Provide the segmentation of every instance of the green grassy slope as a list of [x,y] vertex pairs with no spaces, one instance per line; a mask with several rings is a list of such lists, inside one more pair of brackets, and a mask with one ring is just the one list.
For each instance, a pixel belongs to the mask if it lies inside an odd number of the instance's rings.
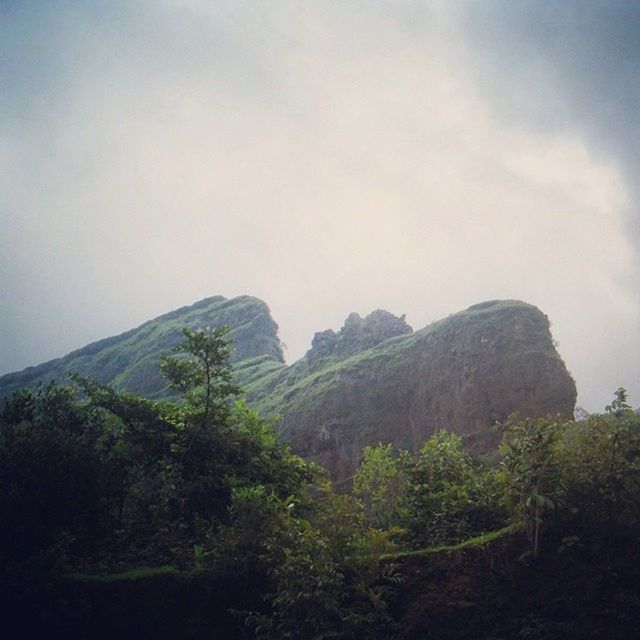
[[32,387],[53,379],[63,383],[70,373],[76,373],[139,394],[153,398],[165,397],[169,392],[158,370],[160,356],[169,354],[171,350],[182,338],[181,332],[184,327],[213,326],[229,325],[231,331],[230,335],[234,345],[233,360],[238,370],[238,380],[241,385],[255,378],[260,372],[283,367],[283,358],[276,327],[265,302],[253,297],[243,296],[231,299],[216,295],[158,317],[122,334],[92,343],[61,358],[0,377],[0,399],[23,387]]

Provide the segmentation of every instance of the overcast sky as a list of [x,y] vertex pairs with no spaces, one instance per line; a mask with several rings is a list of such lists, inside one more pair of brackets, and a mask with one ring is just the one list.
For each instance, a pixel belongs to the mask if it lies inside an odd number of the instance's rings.
[[132,327],[152,317],[210,295],[254,294],[269,303],[291,361],[305,353],[314,331],[340,327],[348,312],[385,308],[406,318],[416,328],[485,299],[516,298],[535,304],[549,316],[561,354],[579,386],[579,405],[600,411],[618,386],[626,386],[635,406],[640,403],[640,2],[630,1],[405,0],[267,1],[151,0],[95,2],[3,0],[0,7],[0,373],[23,368]]

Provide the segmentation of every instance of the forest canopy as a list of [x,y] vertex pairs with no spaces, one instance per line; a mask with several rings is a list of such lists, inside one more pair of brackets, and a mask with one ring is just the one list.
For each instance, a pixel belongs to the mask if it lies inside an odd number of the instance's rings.
[[[498,543],[505,573],[561,571],[597,566],[612,578],[637,544],[637,527],[640,520],[640,417],[630,408],[623,388],[604,412],[574,422],[554,416],[532,419],[514,416],[496,427],[502,439],[495,464],[482,463],[465,450],[461,436],[439,430],[416,452],[397,451],[385,443],[366,447],[349,491],[336,492],[323,469],[297,456],[277,437],[272,425],[247,405],[232,380],[227,329],[184,330],[184,341],[160,364],[165,377],[180,395],[178,401],[151,401],[75,375],[69,386],[50,383],[33,391],[21,390],[5,401],[0,420],[0,559],[5,589],[19,593],[43,576],[83,579],[159,571],[230,583],[242,595],[222,612],[246,633],[259,638],[367,638],[408,637],[405,592],[417,577],[406,569],[418,558],[477,548],[490,555]],[[544,606],[535,623],[550,636],[557,619]],[[640,601],[624,582],[612,590],[626,601],[626,610]],[[493,629],[500,627],[486,611],[478,615]],[[459,606],[452,602],[435,604],[434,616],[443,608]]]

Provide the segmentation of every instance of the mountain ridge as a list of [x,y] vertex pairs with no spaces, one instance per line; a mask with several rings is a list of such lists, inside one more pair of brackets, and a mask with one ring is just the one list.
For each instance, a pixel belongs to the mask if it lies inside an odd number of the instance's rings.
[[[230,325],[230,335],[234,342],[232,362],[236,363],[255,357],[268,355],[275,361],[284,363],[281,344],[277,336],[278,326],[273,320],[266,304],[257,297],[244,295],[236,297],[211,296],[160,315],[122,333],[95,341],[72,351],[61,357],[0,376],[0,400],[21,388],[34,386],[38,383],[53,380],[62,383],[70,372],[78,373],[132,392],[153,397],[161,397],[169,389],[161,377],[158,367],[160,357],[168,354],[182,339],[181,329],[185,327]],[[142,384],[129,376],[122,376],[127,366],[139,367],[141,360],[152,360],[137,373],[139,379],[146,379],[146,383]],[[131,348],[129,356],[121,359],[115,354],[116,363],[104,354],[119,346],[125,346]],[[101,357],[105,368],[87,366],[86,358]],[[165,328],[145,345],[145,339],[160,327]],[[244,342],[238,338],[246,338],[249,333],[255,336]],[[238,351],[237,344],[243,344],[242,348]]]
[[479,454],[492,450],[497,440],[490,427],[513,412],[532,417],[554,413],[572,417],[576,398],[576,387],[554,345],[547,317],[536,307],[518,300],[492,300],[478,303],[415,331],[400,317],[379,308],[364,317],[351,313],[340,330],[317,331],[306,354],[290,365],[285,364],[277,326],[266,303],[252,296],[212,296],[154,318],[127,332],[89,344],[58,359],[0,377],[0,399],[13,391],[55,378],[61,383],[70,371],[152,398],[168,397],[172,393],[158,371],[158,360],[182,340],[182,327],[229,325],[234,347],[232,359],[236,380],[244,389],[248,401],[265,415],[278,417],[276,428],[298,454],[323,464],[336,480],[347,480],[359,462],[363,446],[383,442],[411,450],[415,450],[440,427],[463,435],[468,446]]

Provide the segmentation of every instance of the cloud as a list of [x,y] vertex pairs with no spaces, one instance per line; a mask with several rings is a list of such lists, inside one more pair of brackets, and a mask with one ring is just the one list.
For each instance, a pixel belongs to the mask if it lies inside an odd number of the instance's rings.
[[589,0],[541,1],[533,3],[520,0],[490,0],[486,2],[466,2],[443,6],[442,14],[461,31],[468,59],[473,60],[471,73],[489,100],[499,108],[501,115],[541,131],[571,131],[581,134],[597,149],[619,165],[634,199],[628,210],[627,229],[640,250],[640,163],[637,152],[640,147],[640,84],[638,80],[640,65],[640,4],[631,0],[597,1]]
[[[505,78],[500,59],[475,74],[472,52],[483,45],[460,28],[473,12],[457,15],[437,2],[166,2],[116,3],[88,8],[62,2],[43,11],[28,3],[7,3],[0,12],[0,54],[7,62],[1,82],[13,89],[0,106],[6,132],[0,145],[0,190],[2,294],[0,366],[6,371],[44,360],[206,295],[253,293],[269,302],[292,359],[304,353],[314,331],[339,326],[349,312],[383,307],[407,317],[417,327],[486,298],[517,297],[539,305],[551,318],[561,351],[578,381],[583,404],[600,409],[620,383],[632,388],[638,378],[637,349],[638,296],[630,286],[635,256],[625,225],[625,212],[634,200],[616,154],[599,146],[567,116],[553,121],[500,102],[482,83]],[[569,115],[573,106],[568,96],[549,94]]]

